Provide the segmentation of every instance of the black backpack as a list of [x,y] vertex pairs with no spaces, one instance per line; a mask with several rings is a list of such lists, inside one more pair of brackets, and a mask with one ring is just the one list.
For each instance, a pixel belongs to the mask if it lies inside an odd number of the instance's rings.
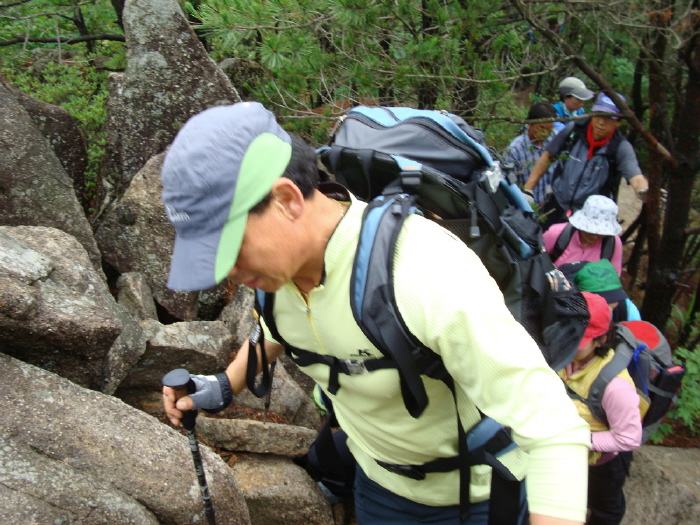
[[[563,253],[569,244],[573,236],[575,229],[571,223],[568,222],[558,237],[550,253],[549,251],[551,260],[555,262]],[[614,253],[615,245],[615,236],[603,236],[601,248],[601,259],[611,260]]]
[[[453,233],[475,251],[503,293],[510,311],[536,341],[551,367],[558,371],[572,360],[588,320],[586,301],[577,290],[569,288],[555,268],[544,247],[541,227],[514,181],[486,146],[482,134],[457,116],[444,112],[406,108],[369,108],[360,106],[347,113],[335,131],[328,146],[319,150],[321,161],[335,177],[361,199],[372,201],[366,213],[375,215],[372,224],[379,224],[379,210],[390,210],[390,202],[405,215],[415,211],[422,213]],[[403,220],[394,222],[395,232],[377,234],[371,231],[362,234],[371,239],[397,235]],[[387,263],[378,260],[364,267],[375,269]],[[385,252],[393,257],[393,245]],[[559,281],[553,288],[552,281]]]
[[[390,274],[396,240],[405,219],[412,213],[423,213],[459,237],[477,253],[504,294],[509,309],[538,344],[549,365],[557,371],[573,359],[589,317],[584,297],[556,270],[543,246],[541,227],[514,181],[503,176],[501,167],[484,144],[483,136],[460,118],[446,113],[406,108],[355,108],[350,111],[337,127],[328,146],[319,150],[321,161],[335,177],[361,199],[372,200],[366,209],[351,281],[352,310],[358,325],[385,357],[367,360],[340,360],[289,346],[278,332],[272,315],[274,294],[257,293],[258,308],[274,338],[285,346],[286,351],[300,367],[321,362],[330,367],[329,392],[338,391],[338,374],[357,374],[388,367],[398,369],[404,402],[412,417],[419,417],[428,402],[421,375],[443,380],[454,392],[452,381],[439,356],[419,342],[407,329],[396,306]],[[463,516],[468,512],[470,465],[489,464],[497,475],[492,476],[492,492],[511,502],[491,506],[495,523],[509,523],[517,517],[519,485],[497,457],[512,446],[508,430],[487,417],[467,432],[457,420],[460,451],[458,458],[444,458],[422,465],[380,465],[397,474],[422,480],[426,473],[460,469],[460,502]],[[257,358],[251,347],[249,370],[257,369]],[[249,388],[254,389],[254,375],[249,374]]]
[[[601,189],[600,194],[605,196],[609,196],[617,203],[618,191],[622,176],[617,167],[616,153],[620,143],[625,139],[620,131],[616,130],[613,136],[610,140],[604,153],[603,154],[607,161],[609,166],[609,178]],[[568,154],[575,143],[586,136],[586,131],[591,118],[575,120],[574,124],[560,152],[557,157]],[[553,173],[552,179],[552,183],[563,174],[563,169],[564,159],[557,164]]]

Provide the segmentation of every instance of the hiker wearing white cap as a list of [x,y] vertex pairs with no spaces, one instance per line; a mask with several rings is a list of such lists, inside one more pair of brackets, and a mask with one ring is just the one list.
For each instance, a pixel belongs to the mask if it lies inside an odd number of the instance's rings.
[[591,111],[612,114],[608,116],[598,116],[569,123],[552,141],[538,160],[524,186],[525,190],[532,190],[554,161],[559,160],[553,179],[552,186],[553,194],[541,211],[546,215],[545,229],[554,224],[566,221],[567,216],[581,208],[588,197],[596,194],[615,199],[621,178],[625,179],[634,189],[640,199],[645,200],[648,183],[641,171],[633,147],[618,129],[621,123],[618,109],[606,94],[600,93]]
[[[558,90],[559,90],[560,100],[552,105],[559,117],[569,117],[579,115],[583,115],[585,112],[583,108],[584,102],[593,98],[594,93],[585,86],[584,82],[575,77],[567,77],[560,82]],[[562,122],[554,122],[553,128],[556,133],[560,131],[567,125]]]
[[[481,421],[481,411],[511,429],[517,446],[498,457],[516,481],[515,516],[521,524],[527,517],[524,494],[517,482],[525,476],[530,524],[581,524],[585,518],[586,458],[590,444],[590,431],[565,394],[557,374],[549,368],[535,342],[507,310],[501,293],[477,256],[464,243],[433,222],[413,214],[405,222],[398,239],[392,276],[397,305],[408,330],[441,358],[454,383],[455,397],[443,381],[421,375],[430,402],[416,419],[407,411],[396,367],[370,368],[362,363],[382,363],[383,354],[359,328],[350,306],[350,279],[365,205],[337,183],[320,183],[314,150],[280,129],[271,113],[255,102],[209,109],[189,120],[176,137],[165,158],[162,173],[164,203],[177,234],[168,286],[182,290],[198,290],[211,287],[225,279],[274,294],[274,303],[266,302],[261,325],[266,356],[273,361],[285,350],[279,341],[331,362],[351,362],[362,371],[339,374],[321,361],[303,368],[328,395],[357,466],[354,489],[358,524],[457,524],[460,519],[460,474],[472,474],[466,487],[472,503],[466,524],[487,524],[490,508],[502,512],[497,498],[490,507],[491,469],[483,464],[461,470],[452,465],[467,441],[459,427],[470,429]],[[197,377],[195,394],[177,399],[174,389],[163,387],[164,408],[172,424],[179,424],[184,410],[225,408],[245,386],[249,341],[245,342],[224,374]],[[450,467],[424,472],[419,468],[438,463]],[[268,334],[273,321],[279,339]],[[430,271],[426,271],[426,255],[429,251]]]
[[546,249],[556,266],[560,266],[566,263],[578,261],[597,261],[603,258],[609,259],[619,276],[622,270],[622,257],[623,247],[619,235],[622,229],[618,221],[618,205],[609,198],[599,195],[591,195],[586,201],[582,209],[575,212],[567,222],[553,225],[544,232],[543,237]]

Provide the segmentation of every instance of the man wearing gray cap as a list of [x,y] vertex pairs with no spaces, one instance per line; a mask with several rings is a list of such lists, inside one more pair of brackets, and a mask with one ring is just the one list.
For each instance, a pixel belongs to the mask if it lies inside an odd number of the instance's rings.
[[[589,195],[602,195],[614,200],[622,177],[632,186],[640,199],[646,199],[648,183],[641,171],[633,147],[618,129],[621,124],[620,111],[605,93],[600,93],[590,111],[610,114],[571,122],[551,141],[534,166],[524,188],[531,191],[554,161],[559,160],[552,181],[552,195],[541,211],[546,214],[545,229],[554,224],[564,222],[571,213],[582,208]],[[624,102],[624,97],[618,94]]]
[[[585,112],[583,108],[584,102],[589,100],[594,96],[593,92],[586,88],[584,82],[575,77],[567,77],[559,83],[559,90],[560,100],[552,105],[559,117],[569,117],[579,115],[583,115]],[[560,131],[567,125],[562,122],[554,122],[553,128],[556,133]]]
[[[460,470],[453,466],[410,477],[416,468],[458,456],[460,442],[457,417],[468,430],[481,420],[481,411],[511,429],[517,446],[498,457],[517,480],[526,477],[529,517],[533,525],[583,523],[586,510],[586,460],[591,438],[586,423],[578,417],[556,374],[547,366],[537,346],[506,308],[500,291],[476,255],[464,243],[430,220],[414,215],[407,219],[398,238],[393,276],[396,301],[407,328],[442,359],[455,385],[455,398],[443,381],[422,376],[430,403],[417,419],[405,409],[397,368],[383,367],[361,373],[351,370],[333,376],[327,364],[340,360],[381,360],[383,356],[357,325],[350,307],[350,279],[365,205],[335,182],[320,183],[314,151],[298,138],[290,137],[260,104],[248,102],[208,109],[187,121],[167,153],[162,172],[164,204],[177,233],[168,286],[181,290],[201,290],[225,280],[274,294],[274,306],[261,321],[267,358],[276,359],[285,349],[269,335],[268,326],[273,320],[281,340],[298,349],[327,358],[304,367],[332,401],[336,417],[348,437],[347,444],[357,464],[354,491],[358,524],[460,524]],[[193,377],[197,392],[177,399],[174,389],[163,387],[164,407],[172,423],[178,425],[185,409],[221,410],[245,387],[249,341],[245,342],[223,375]],[[486,524],[489,515],[490,467],[471,467],[469,524]],[[520,492],[521,520],[527,518],[524,490]]]

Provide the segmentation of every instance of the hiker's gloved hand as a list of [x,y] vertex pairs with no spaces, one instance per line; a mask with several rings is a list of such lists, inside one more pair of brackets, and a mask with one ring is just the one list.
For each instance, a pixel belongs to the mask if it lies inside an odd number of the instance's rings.
[[231,404],[235,397],[232,392],[231,386],[227,376],[224,372],[219,374],[206,376],[202,375],[191,375],[191,379],[196,387],[196,392],[189,395],[194,405],[193,409],[202,409],[210,413],[216,413],[226,408]]
[[529,204],[535,204],[535,202],[534,193],[530,190],[524,188],[523,187],[522,192],[526,200]]
[[637,196],[642,202],[646,202],[648,193],[648,188],[645,188],[641,189],[636,192]]

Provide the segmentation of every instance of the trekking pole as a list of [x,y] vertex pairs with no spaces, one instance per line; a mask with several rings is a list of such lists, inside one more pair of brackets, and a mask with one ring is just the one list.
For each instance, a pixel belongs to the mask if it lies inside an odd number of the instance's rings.
[[[182,426],[186,429],[196,473],[199,482],[199,486],[202,497],[205,514],[209,525],[216,525],[215,512],[211,500],[208,487],[202,460],[195,431],[197,410],[183,411],[183,416],[181,420]],[[184,369],[175,369],[166,374],[161,381],[163,385],[174,389],[176,393],[176,399],[195,392],[195,387],[188,371]]]

